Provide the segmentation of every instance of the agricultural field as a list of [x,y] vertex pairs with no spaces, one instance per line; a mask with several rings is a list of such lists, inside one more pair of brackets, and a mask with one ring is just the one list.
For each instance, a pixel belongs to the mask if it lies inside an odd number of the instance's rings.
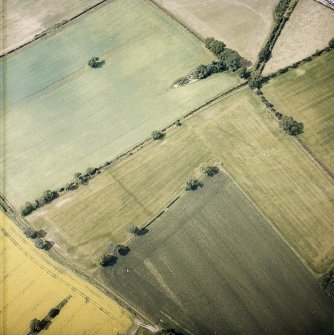
[[74,0],[70,1],[60,0],[55,1],[35,0],[27,0],[23,1],[19,0],[12,0],[8,1],[2,1],[0,4],[0,15],[3,20],[1,29],[0,40],[0,55],[12,50],[33,39],[35,35],[65,20],[67,20],[82,12],[99,2],[99,0]]
[[[172,83],[178,78],[191,72],[200,64],[208,64],[214,59],[212,54],[193,36],[161,11],[147,1],[116,0],[65,26],[55,34],[30,45],[0,62],[0,77],[5,78],[3,103],[0,108],[0,112],[4,114],[3,122],[5,146],[6,151],[2,157],[0,173],[6,170],[6,196],[16,207],[27,201],[33,201],[47,189],[61,187],[71,180],[75,172],[84,172],[87,168],[101,165],[150,136],[152,131],[166,126],[182,115],[205,103],[214,97],[240,83],[239,77],[230,73],[214,75],[208,79],[177,89],[171,89]],[[87,64],[91,56],[99,56],[106,64],[100,69],[92,69]]]
[[266,97],[274,104],[278,111],[286,115],[292,116],[297,120],[304,123],[304,132],[300,137],[304,142],[329,169],[334,172],[334,98],[333,94],[334,82],[334,50],[301,66],[297,69],[292,70],[271,80],[268,84],[263,87],[263,91]]
[[303,334],[330,334],[333,329],[333,306],[317,282],[233,181],[222,172],[217,176],[205,179],[203,188],[194,192],[189,192],[168,209],[168,211],[149,227],[149,234],[136,238],[130,242],[131,252],[129,256],[121,259],[115,266],[101,270],[101,276],[106,283],[138,308],[154,318],[155,322],[160,322],[196,335],[209,334],[266,334],[270,335]]
[[325,272],[334,261],[334,231],[332,222],[333,212],[334,186],[309,157],[308,158],[291,137],[285,134],[278,126],[272,115],[268,113],[261,100],[248,89],[244,89],[219,101],[167,133],[165,139],[152,143],[93,179],[89,184],[63,196],[27,217],[34,227],[47,230],[50,238],[56,242],[55,249],[72,262],[89,269],[92,257],[105,249],[108,242],[127,243],[130,237],[126,229],[131,225],[144,226],[173,200],[184,189],[185,181],[188,177],[200,175],[200,165],[204,163],[222,162],[224,166],[294,248],[316,272]]
[[1,328],[0,333],[8,335],[27,335],[30,322],[33,318],[42,319],[47,315],[49,311],[65,299],[70,296],[69,300],[52,321],[47,331],[49,335],[70,334],[110,334],[114,335],[127,334],[133,323],[132,318],[129,313],[99,291],[83,280],[71,273],[64,267],[54,262],[46,255],[35,248],[32,243],[23,237],[23,233],[6,217],[0,211],[1,234],[0,232],[1,282],[2,301],[0,307]]
[[205,38],[211,36],[226,43],[228,47],[238,51],[244,57],[253,63],[256,62],[258,54],[265,42],[270,32],[273,22],[272,13],[279,0],[269,0],[265,1],[257,0],[239,0],[235,1],[223,0],[212,0],[208,1],[200,0],[154,0],[157,4],[161,6],[171,13],[198,34]]
[[263,72],[266,75],[296,62],[314,53],[317,49],[321,49],[327,46],[329,41],[334,37],[334,11],[314,0],[300,0],[290,17],[279,37],[274,47],[271,58],[266,65]]

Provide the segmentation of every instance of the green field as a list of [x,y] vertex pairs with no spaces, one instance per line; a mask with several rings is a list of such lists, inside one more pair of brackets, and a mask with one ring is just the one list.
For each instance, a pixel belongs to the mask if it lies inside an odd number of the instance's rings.
[[[187,31],[146,1],[117,0],[71,23],[52,36],[33,44],[8,58],[6,63],[0,61],[0,79],[7,72],[6,93],[6,112],[2,127],[5,131],[5,161],[0,164],[6,171],[6,195],[15,205],[33,200],[47,189],[62,186],[70,180],[75,172],[84,172],[88,167],[101,165],[149,136],[153,130],[166,126],[179,117],[239,83],[239,79],[234,74],[220,74],[186,87],[171,90],[170,85],[178,78],[192,71],[197,65],[210,63],[214,57]],[[97,70],[89,68],[87,62],[93,56],[98,56],[106,61],[105,66]]]
[[125,243],[129,236],[126,231],[130,225],[142,226],[146,224],[183,190],[185,181],[188,177],[199,175],[199,165],[208,162],[222,162],[225,167],[290,243],[316,272],[325,272],[332,263],[334,258],[333,204],[334,187],[317,166],[306,156],[293,139],[280,130],[272,115],[267,112],[259,98],[250,91],[245,89],[222,100],[169,132],[163,141],[153,143],[90,181],[89,185],[80,187],[77,191],[66,194],[28,217],[35,227],[47,230],[48,236],[56,242],[55,248],[74,263],[86,267],[90,266],[92,257],[103,250],[109,241]]
[[149,227],[149,231],[146,235],[133,239],[130,244],[131,253],[127,256],[120,258],[115,266],[101,271],[101,277],[107,285],[163,327],[172,326],[197,335],[208,334],[242,334],[281,335],[294,334],[313,335],[330,334],[333,329],[333,305],[316,281],[231,179],[222,172],[218,176],[205,180],[203,189],[188,193],[169,208],[167,212]]
[[292,116],[297,120],[303,122],[305,127],[305,131],[301,138],[324,164],[334,172],[334,99],[333,91],[334,89],[334,50],[299,67],[273,79],[263,88],[263,92],[281,113]]

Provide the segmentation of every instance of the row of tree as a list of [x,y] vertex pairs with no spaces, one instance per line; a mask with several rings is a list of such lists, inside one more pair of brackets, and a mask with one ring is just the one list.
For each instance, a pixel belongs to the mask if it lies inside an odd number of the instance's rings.
[[239,55],[237,51],[227,48],[224,42],[217,40],[211,37],[205,39],[205,45],[218,59],[214,61],[210,64],[206,65],[201,64],[189,75],[185,77],[180,78],[174,82],[173,86],[183,86],[187,84],[192,80],[204,79],[215,73],[226,72],[226,71],[237,72],[239,76],[243,78],[247,78],[249,74],[246,67],[247,61]]

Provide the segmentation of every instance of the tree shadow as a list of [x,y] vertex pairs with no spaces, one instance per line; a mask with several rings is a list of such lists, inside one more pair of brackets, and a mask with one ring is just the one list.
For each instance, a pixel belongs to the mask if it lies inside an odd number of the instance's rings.
[[54,241],[47,241],[49,240],[45,241],[44,247],[44,251],[45,250],[49,251],[53,246],[55,243]]
[[140,228],[136,234],[136,236],[141,236],[145,235],[150,231],[146,228],[141,228],[141,230]]
[[130,251],[130,248],[127,246],[122,246],[120,249],[119,247],[118,254],[122,256],[126,256]]

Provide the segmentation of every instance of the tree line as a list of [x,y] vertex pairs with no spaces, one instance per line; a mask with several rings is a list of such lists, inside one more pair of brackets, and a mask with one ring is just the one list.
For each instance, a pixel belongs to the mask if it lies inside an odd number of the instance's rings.
[[210,50],[217,58],[217,60],[215,60],[210,64],[205,65],[201,64],[189,75],[185,77],[181,77],[173,83],[173,86],[183,86],[189,83],[193,80],[197,80],[204,79],[215,73],[225,72],[229,71],[232,72],[236,72],[242,78],[247,78],[249,74],[246,65],[248,62],[247,60],[240,56],[238,52],[232,49],[226,47],[225,43],[216,39],[212,37],[209,37],[204,40],[206,48]]

